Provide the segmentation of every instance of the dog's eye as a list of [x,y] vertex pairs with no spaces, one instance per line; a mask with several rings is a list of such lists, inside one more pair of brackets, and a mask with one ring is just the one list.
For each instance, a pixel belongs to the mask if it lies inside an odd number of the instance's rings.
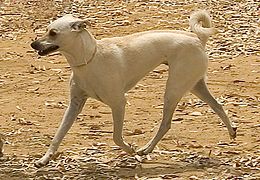
[[51,31],[50,29],[49,35],[53,37],[57,35],[57,32],[56,31],[52,29]]

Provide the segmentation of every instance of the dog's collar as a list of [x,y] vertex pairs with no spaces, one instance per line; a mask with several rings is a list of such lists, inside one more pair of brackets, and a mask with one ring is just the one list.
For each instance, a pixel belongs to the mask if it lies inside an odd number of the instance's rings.
[[86,63],[89,64],[93,59],[97,51],[97,45],[96,45],[93,53],[91,57]]

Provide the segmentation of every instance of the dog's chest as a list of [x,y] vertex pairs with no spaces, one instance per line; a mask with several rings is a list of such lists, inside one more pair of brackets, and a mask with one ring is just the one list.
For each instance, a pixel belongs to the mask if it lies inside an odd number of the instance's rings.
[[73,80],[77,87],[84,91],[87,95],[88,96],[97,100],[102,101],[102,99],[99,94],[100,94],[100,88],[102,88],[97,85],[100,84],[98,79],[96,79],[94,75],[86,72],[83,73],[80,73],[80,75],[73,73],[74,75],[72,76]]

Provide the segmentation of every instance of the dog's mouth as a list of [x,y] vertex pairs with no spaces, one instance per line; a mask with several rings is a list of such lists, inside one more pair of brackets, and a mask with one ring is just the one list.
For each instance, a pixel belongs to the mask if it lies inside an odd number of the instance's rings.
[[59,46],[55,45],[51,45],[53,46],[50,46],[44,49],[38,50],[38,54],[42,56],[48,55],[49,54],[59,49]]
[[38,54],[42,56],[47,55],[53,52],[58,50],[59,48],[59,46],[49,43],[44,43],[39,40],[34,41],[32,44],[31,42],[31,47],[37,51],[38,51]]
[[40,50],[39,49],[38,54],[42,56],[47,55],[59,49],[59,46],[55,45],[51,46],[46,48],[47,49]]

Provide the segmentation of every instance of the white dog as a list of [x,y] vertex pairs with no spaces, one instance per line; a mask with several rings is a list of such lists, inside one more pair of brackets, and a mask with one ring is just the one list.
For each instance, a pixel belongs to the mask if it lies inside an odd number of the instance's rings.
[[209,105],[224,122],[232,139],[236,138],[236,128],[232,126],[221,105],[213,98],[208,89],[204,80],[208,64],[208,59],[204,50],[206,42],[209,36],[214,34],[215,30],[211,26],[211,20],[208,14],[204,11],[198,11],[191,15],[190,24],[191,32],[175,31],[171,30],[161,31],[150,31],[138,33],[122,37],[108,38],[100,40],[96,40],[85,28],[88,21],[75,18],[70,14],[58,19],[49,25],[47,34],[43,37],[35,41],[30,45],[37,51],[39,55],[46,55],[55,51],[60,51],[66,58],[72,70],[70,85],[70,104],[64,115],[63,119],[47,152],[41,159],[36,162],[36,166],[39,167],[46,165],[59,146],[62,140],[72,125],[77,116],[81,111],[87,99],[91,97],[101,101],[111,107],[113,119],[113,139],[115,143],[128,153],[134,153],[133,148],[123,140],[122,133],[126,102],[125,93],[133,87],[142,78],[149,72],[162,63],[169,65],[169,76],[167,81],[164,99],[163,118],[158,131],[151,141],[136,152],[141,155],[151,152],[160,140],[170,128],[173,113],[178,103],[185,93],[190,91]]

